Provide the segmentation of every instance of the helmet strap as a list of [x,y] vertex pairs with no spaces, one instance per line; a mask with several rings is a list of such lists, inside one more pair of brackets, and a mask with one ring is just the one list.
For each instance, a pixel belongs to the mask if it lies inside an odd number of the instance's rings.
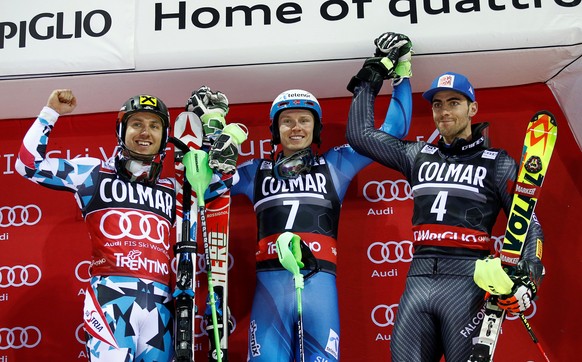
[[131,182],[139,182],[149,184],[155,184],[158,180],[162,171],[163,161],[163,155],[159,154],[153,155],[141,155],[122,147],[116,158],[116,167],[119,173]]

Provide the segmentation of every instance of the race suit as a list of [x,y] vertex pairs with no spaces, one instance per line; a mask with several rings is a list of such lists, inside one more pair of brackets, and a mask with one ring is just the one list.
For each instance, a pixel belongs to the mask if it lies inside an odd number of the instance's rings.
[[173,276],[171,269],[170,231],[175,221],[175,180],[171,178],[160,179],[154,185],[130,182],[117,173],[114,158],[104,161],[96,158],[84,157],[69,159],[47,158],[46,154],[49,136],[59,116],[53,109],[45,107],[24,137],[15,167],[20,174],[34,182],[51,189],[73,192],[88,228],[91,242],[92,257],[90,269],[91,278],[90,285],[86,290],[83,319],[87,337],[87,347],[90,361],[171,361],[173,356],[172,330],[173,326],[173,304],[169,282]]
[[[288,362],[299,361],[300,356],[296,324],[298,320],[296,292],[292,274],[283,268],[279,262],[275,247],[276,240],[282,232],[289,231],[299,235],[309,247],[318,262],[306,264],[302,271],[305,275],[315,268],[321,269],[306,280],[302,294],[302,307],[305,361],[338,361],[340,329],[336,280],[337,235],[341,204],[351,180],[361,169],[370,164],[371,160],[356,153],[351,147],[345,145],[331,149],[320,156],[315,156],[310,172],[290,180],[278,180],[272,174],[273,162],[267,159],[254,159],[239,166],[238,171],[241,180],[232,189],[232,195],[245,194],[254,206],[258,231],[256,255],[257,280],[250,320],[248,354],[248,361]],[[387,132],[401,138],[407,134],[411,112],[410,84],[407,79],[395,88],[383,128]]]
[[[400,301],[391,342],[392,361],[439,361],[443,353],[447,361],[467,361],[472,349],[472,339],[478,332],[479,314],[484,305],[484,291],[473,282],[475,260],[496,253],[491,236],[491,232],[501,207],[508,216],[512,200],[511,190],[516,178],[516,162],[504,150],[488,148],[488,139],[482,134],[488,123],[472,125],[472,136],[469,141],[458,139],[448,146],[441,139],[436,146],[425,142],[403,141],[373,128],[373,109],[376,93],[365,81],[355,88],[348,122],[347,137],[350,144],[357,151],[390,168],[400,171],[412,186],[414,205],[412,222],[415,250],[407,278],[405,290]],[[521,258],[541,264],[542,230],[534,214]]]

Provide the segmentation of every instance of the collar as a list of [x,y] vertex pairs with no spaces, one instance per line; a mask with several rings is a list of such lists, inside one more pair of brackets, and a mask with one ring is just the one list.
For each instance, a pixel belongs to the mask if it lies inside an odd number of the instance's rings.
[[453,154],[466,154],[473,153],[477,151],[485,149],[489,147],[489,139],[487,136],[489,123],[487,122],[471,125],[471,136],[469,139],[457,138],[449,145],[444,142],[443,138],[439,139],[438,144],[439,150],[443,153],[448,155]]

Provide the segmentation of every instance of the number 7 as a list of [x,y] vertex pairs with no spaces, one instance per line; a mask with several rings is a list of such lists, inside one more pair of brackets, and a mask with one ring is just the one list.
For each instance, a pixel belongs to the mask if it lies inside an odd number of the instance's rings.
[[293,227],[294,222],[298,211],[299,205],[299,200],[285,200],[287,201],[283,201],[283,205],[290,205],[291,209],[286,223],[285,228],[287,230],[291,230]]

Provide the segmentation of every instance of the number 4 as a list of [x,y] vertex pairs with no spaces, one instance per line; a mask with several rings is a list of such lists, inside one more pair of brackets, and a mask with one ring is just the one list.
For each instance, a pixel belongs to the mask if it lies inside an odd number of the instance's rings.
[[437,221],[443,221],[444,216],[446,213],[446,203],[448,196],[448,191],[440,191],[437,195],[431,207],[431,213],[435,213],[437,215],[436,218]]

